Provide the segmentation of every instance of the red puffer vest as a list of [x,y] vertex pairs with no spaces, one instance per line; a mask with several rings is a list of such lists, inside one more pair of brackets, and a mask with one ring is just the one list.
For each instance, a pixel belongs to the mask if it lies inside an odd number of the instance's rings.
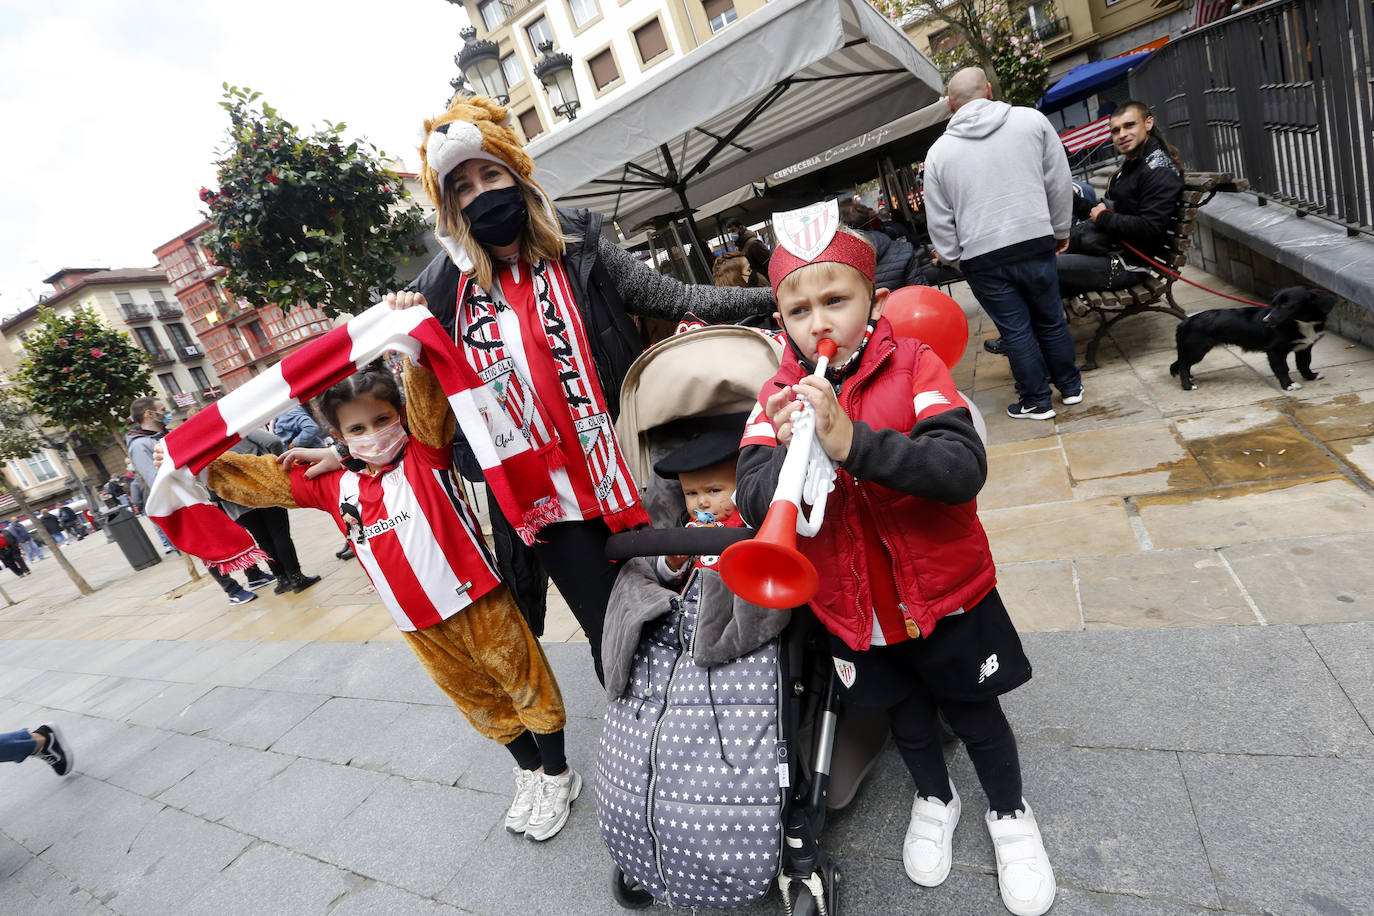
[[[858,480],[841,468],[828,501],[823,525],[815,538],[798,537],[798,548],[817,568],[821,585],[810,606],[826,627],[854,650],[869,649],[874,622],[866,550],[881,550],[891,557],[895,584],[910,635],[928,635],[940,618],[958,609],[971,607],[995,585],[995,569],[986,535],[977,514],[976,501],[953,506],[895,491],[866,480]],[[888,323],[881,322],[862,358],[859,370],[843,387],[839,401],[847,415],[876,429],[889,428],[911,431],[915,423],[914,386],[919,360],[937,358],[913,339],[892,337]],[[776,376],[762,389],[761,402],[778,389],[774,382],[793,385],[805,372],[789,350]],[[883,544],[865,544],[860,506],[870,518]]]

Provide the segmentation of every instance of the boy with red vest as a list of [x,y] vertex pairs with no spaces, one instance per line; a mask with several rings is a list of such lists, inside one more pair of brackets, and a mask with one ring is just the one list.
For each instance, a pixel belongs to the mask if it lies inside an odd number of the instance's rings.
[[[792,415],[806,404],[814,408],[816,439],[839,470],[818,535],[799,539],[799,548],[818,569],[821,585],[810,607],[827,629],[846,704],[881,707],[889,713],[894,740],[917,785],[902,856],[909,878],[923,886],[941,885],[952,867],[952,837],[962,808],[943,759],[936,713],[940,709],[968,751],[990,805],[985,818],[996,851],[1000,892],[1006,908],[1019,916],[1045,913],[1054,902],[1055,882],[1034,815],[1023,798],[1016,740],[996,698],[1030,679],[1030,666],[995,587],[995,568],[974,500],[986,477],[986,455],[967,408],[946,367],[926,344],[897,336],[881,313],[888,290],[873,288],[875,253],[868,241],[840,227],[834,201],[775,217],[779,240],[768,270],[789,349],[776,376],[764,387],[742,440],[735,502],[745,521],[757,528],[767,513],[792,433]],[[813,375],[820,340],[828,337],[838,346],[824,380]]]

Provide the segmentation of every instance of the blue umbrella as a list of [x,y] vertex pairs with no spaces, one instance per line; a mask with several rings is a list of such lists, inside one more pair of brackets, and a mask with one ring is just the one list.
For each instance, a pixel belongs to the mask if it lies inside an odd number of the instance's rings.
[[1124,78],[1133,69],[1151,55],[1151,50],[1135,54],[1086,63],[1072,69],[1048,90],[1037,106],[1041,111],[1050,112],[1087,98],[1102,88]]

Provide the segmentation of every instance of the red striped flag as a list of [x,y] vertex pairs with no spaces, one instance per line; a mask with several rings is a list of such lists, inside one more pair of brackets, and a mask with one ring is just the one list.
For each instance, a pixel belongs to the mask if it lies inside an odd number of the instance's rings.
[[1111,140],[1110,127],[1110,116],[1104,116],[1081,127],[1071,128],[1059,134],[1062,143],[1070,154],[1075,154],[1086,149],[1093,148]]
[[1228,14],[1233,4],[1231,0],[1197,0],[1195,7],[1196,14],[1194,28],[1208,24],[1221,18]]

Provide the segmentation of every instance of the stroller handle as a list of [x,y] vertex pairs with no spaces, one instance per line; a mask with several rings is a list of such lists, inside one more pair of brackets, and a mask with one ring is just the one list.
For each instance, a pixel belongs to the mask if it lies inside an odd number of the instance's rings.
[[755,533],[754,529],[704,526],[698,527],[661,529],[643,528],[613,534],[607,539],[605,553],[608,560],[619,561],[642,556],[661,556],[694,555],[717,556],[732,544],[752,538]]

